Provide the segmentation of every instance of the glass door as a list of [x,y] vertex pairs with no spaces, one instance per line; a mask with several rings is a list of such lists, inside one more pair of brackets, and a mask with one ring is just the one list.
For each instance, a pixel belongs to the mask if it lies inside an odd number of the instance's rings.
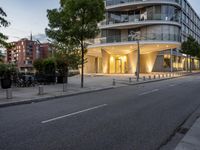
[[116,59],[115,62],[115,73],[117,74],[121,74],[122,72],[122,60],[120,59]]

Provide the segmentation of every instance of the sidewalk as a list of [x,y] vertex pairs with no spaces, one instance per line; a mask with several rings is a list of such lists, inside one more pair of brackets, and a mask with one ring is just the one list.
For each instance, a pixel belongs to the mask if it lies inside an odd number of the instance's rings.
[[[45,92],[41,95],[37,94],[39,93],[39,88],[38,86],[34,87],[20,88],[12,88],[12,92],[13,98],[11,99],[6,99],[6,90],[0,89],[0,107],[14,105],[21,104],[25,104],[33,102],[43,101],[55,98],[57,98],[74,95],[79,94],[92,92],[97,91],[105,90],[118,87],[132,85],[138,84],[142,84],[148,82],[152,82],[169,79],[172,78],[181,76],[182,75],[187,75],[188,73],[183,72],[180,76],[180,73],[175,75],[176,74],[169,75],[169,73],[157,73],[145,74],[141,74],[141,78],[139,82],[137,82],[135,77],[132,75],[108,75],[94,74],[86,75],[85,78],[84,83],[84,88],[80,88],[80,76],[76,76],[72,77],[69,78],[69,83],[64,93],[63,90],[63,84],[47,85],[43,85],[44,91]],[[145,76],[145,80],[143,79]],[[148,77],[151,76],[151,78]],[[156,77],[156,79],[153,78]]]
[[200,118],[199,118],[192,127],[181,141],[177,146],[175,149],[176,150],[200,150]]

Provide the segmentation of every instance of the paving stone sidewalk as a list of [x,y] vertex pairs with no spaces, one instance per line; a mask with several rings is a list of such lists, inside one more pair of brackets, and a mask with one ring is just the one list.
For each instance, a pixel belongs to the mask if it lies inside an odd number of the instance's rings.
[[175,149],[176,150],[200,150],[200,118],[199,118],[187,133],[181,141],[177,146]]

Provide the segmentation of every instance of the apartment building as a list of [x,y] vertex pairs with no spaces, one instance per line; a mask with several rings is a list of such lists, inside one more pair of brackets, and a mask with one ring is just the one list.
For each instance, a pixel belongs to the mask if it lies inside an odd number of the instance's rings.
[[42,58],[46,58],[48,57],[51,50],[50,45],[47,43],[40,43],[37,41],[33,41],[31,37],[31,39],[27,39],[25,38],[15,42],[10,43],[13,45],[13,48],[9,49],[7,49],[7,63],[9,63],[16,64],[16,65],[20,72],[25,72],[23,73],[30,72],[34,72],[33,63],[36,59]]
[[[87,63],[85,66],[85,72],[88,73],[118,73],[116,74],[127,73],[134,74],[137,70],[137,65],[138,41],[139,39],[140,55],[140,72],[165,71],[185,70],[188,62],[185,55],[180,53],[179,51],[181,47],[181,42],[185,41],[189,35],[193,36],[200,44],[200,19],[199,17],[189,3],[185,0],[106,0],[105,3],[106,7],[105,20],[99,24],[102,33],[97,37],[89,47],[87,55]],[[199,69],[199,61],[192,57],[192,69]]]

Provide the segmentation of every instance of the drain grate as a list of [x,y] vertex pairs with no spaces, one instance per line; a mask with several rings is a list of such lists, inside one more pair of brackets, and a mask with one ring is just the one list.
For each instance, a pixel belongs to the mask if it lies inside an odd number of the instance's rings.
[[188,128],[180,128],[177,132],[185,135],[189,130]]

